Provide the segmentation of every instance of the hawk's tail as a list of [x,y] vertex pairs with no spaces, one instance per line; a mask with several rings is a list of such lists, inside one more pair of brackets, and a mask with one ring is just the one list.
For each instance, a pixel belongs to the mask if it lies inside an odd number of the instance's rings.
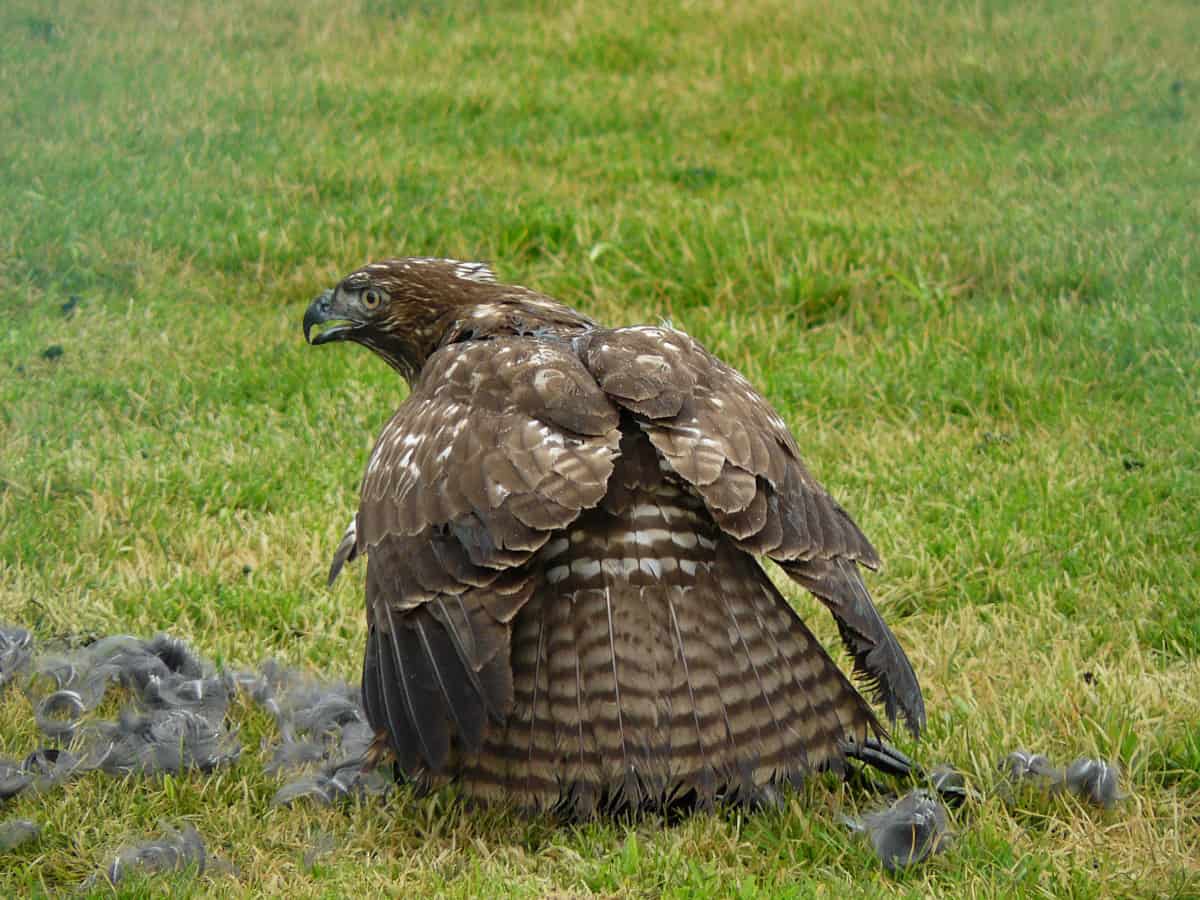
[[585,513],[555,556],[544,559],[545,582],[515,620],[511,647],[514,707],[504,727],[490,727],[481,752],[465,764],[462,783],[470,795],[537,808],[559,807],[579,816],[594,810],[670,806],[676,801],[755,800],[773,783],[798,781],[809,771],[843,765],[845,745],[861,744],[883,733],[872,711],[755,562],[718,533],[693,499],[663,484],[656,492],[635,489],[619,514],[599,509]]

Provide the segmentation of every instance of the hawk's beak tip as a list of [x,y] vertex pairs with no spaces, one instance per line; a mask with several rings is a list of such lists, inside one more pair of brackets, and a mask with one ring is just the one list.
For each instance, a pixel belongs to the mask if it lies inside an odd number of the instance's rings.
[[313,335],[313,328],[331,319],[331,303],[333,294],[333,290],[326,290],[310,303],[303,317],[303,332],[306,343],[313,346],[322,343],[323,332]]

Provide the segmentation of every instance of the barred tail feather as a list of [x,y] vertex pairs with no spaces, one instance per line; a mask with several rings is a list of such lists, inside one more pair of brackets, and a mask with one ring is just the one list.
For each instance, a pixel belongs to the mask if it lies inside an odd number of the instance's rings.
[[556,580],[540,589],[514,622],[512,660],[516,677],[513,712],[504,728],[490,728],[480,754],[463,775],[467,793],[487,799],[507,798],[526,808],[557,807],[574,818],[595,812],[667,806],[682,799],[704,806],[723,800],[754,801],[774,782],[798,782],[811,770],[843,764],[843,752],[883,733],[869,708],[752,558],[715,533],[681,534],[677,543],[663,526],[686,518],[685,500],[634,497],[642,518],[630,530],[626,516],[595,510],[571,536],[566,574],[547,563]]

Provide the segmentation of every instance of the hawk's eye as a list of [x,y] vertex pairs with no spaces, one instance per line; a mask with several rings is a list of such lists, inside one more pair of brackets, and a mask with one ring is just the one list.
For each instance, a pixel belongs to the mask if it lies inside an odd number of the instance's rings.
[[369,288],[362,294],[362,302],[364,307],[368,310],[375,310],[380,305],[381,299],[381,294],[377,289]]

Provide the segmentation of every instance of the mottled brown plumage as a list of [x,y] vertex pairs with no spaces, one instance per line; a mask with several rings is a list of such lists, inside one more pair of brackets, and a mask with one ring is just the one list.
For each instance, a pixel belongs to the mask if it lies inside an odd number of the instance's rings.
[[367,464],[359,510],[335,555],[330,581],[347,560],[366,553],[369,634],[363,672],[364,701],[371,724],[386,736],[404,774],[434,783],[456,780],[471,797],[585,816],[599,809],[661,807],[680,800],[756,800],[776,782],[795,782],[814,769],[840,767],[849,753],[904,767],[875,742],[884,734],[872,711],[766,576],[754,557],[768,556],[832,610],[858,673],[869,681],[891,720],[900,715],[916,735],[925,721],[920,688],[907,659],[869,598],[856,566],[877,566],[877,554],[846,513],[808,473],[786,424],[746,380],[683,333],[667,327],[603,328],[574,310],[525,288],[499,284],[481,263],[400,258],[363,267],[312,303],[303,323],[312,343],[351,339],[372,348],[410,381],[412,392],[383,430]]

